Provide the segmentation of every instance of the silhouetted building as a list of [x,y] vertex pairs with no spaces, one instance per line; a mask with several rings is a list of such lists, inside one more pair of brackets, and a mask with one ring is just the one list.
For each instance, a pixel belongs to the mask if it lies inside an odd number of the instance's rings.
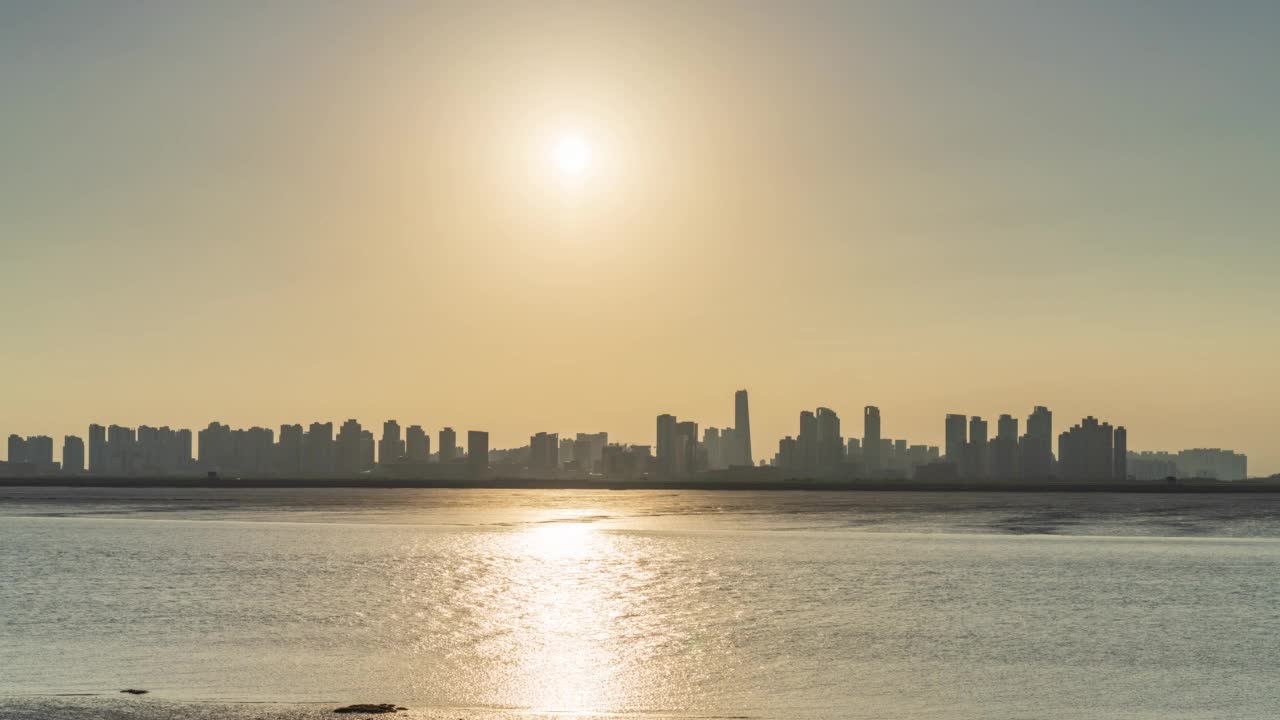
[[384,422],[383,432],[378,444],[378,462],[382,464],[392,464],[401,460],[405,455],[405,444],[401,437],[401,428],[396,420],[388,420]]
[[439,462],[444,463],[453,462],[457,454],[456,439],[456,432],[450,427],[444,427],[439,434]]
[[157,428],[143,425],[137,429],[133,456],[134,460],[133,474],[156,476],[172,475],[180,471],[189,469],[191,462],[191,435],[189,430],[175,431],[166,426]]
[[112,425],[107,428],[107,464],[106,473],[119,476],[131,475],[134,469],[135,443],[135,431],[131,428],[116,425]]
[[[591,472],[595,471],[602,461],[604,449],[608,444],[608,432],[599,432],[597,433],[577,433],[575,440],[575,451],[574,458],[578,465],[580,470]],[[580,457],[583,453],[580,447],[581,442],[587,445],[587,453],[584,457]],[[647,448],[650,446],[630,446]],[[649,471],[646,466],[645,472]]]
[[1127,468],[1127,429],[1123,426],[1117,426],[1113,432],[1113,478],[1120,481],[1127,480],[1129,476]]
[[968,440],[967,425],[967,416],[962,414],[947,414],[945,420],[945,459],[959,467],[967,463],[966,457]]
[[1180,451],[1177,455],[1178,478],[1191,478],[1214,479],[1224,481],[1235,481],[1247,479],[1248,475],[1246,455],[1227,450],[1215,448],[1194,448]]
[[332,475],[336,469],[336,450],[334,440],[333,424],[329,422],[324,423],[314,422],[309,425],[308,430],[303,439],[303,474],[314,477]]
[[1090,416],[1059,436],[1059,461],[1062,479],[1074,481],[1095,481],[1110,480],[1114,478],[1115,464],[1113,453],[1114,435],[1112,425],[1100,422],[1095,418]]
[[779,440],[779,446],[774,458],[774,466],[782,472],[784,478],[793,477],[801,471],[800,454],[797,441],[791,435]]
[[1020,440],[1018,474],[1021,479],[1044,480],[1052,477],[1054,461],[1053,450],[1052,412],[1042,406],[1036,406],[1027,420],[1027,432]]
[[106,474],[108,465],[107,452],[106,427],[92,423],[89,427],[88,438],[89,462],[88,469],[91,474]]
[[848,463],[855,466],[861,466],[862,460],[861,440],[858,438],[848,438],[846,445],[846,452],[845,456]]
[[467,467],[468,475],[473,479],[480,479],[486,477],[488,470],[489,436],[486,431],[468,431],[467,440]]
[[819,407],[816,413],[816,430],[817,440],[816,444],[817,460],[816,470],[820,474],[830,474],[836,472],[843,463],[844,447],[840,427],[840,420],[837,413],[827,407]]
[[420,425],[412,425],[406,431],[406,455],[409,461],[419,463],[424,463],[428,461],[430,456],[430,437]]
[[625,479],[642,477],[650,471],[650,466],[653,461],[651,446],[608,444],[602,449],[601,462],[601,472],[605,477]]
[[15,433],[8,436],[7,455],[7,461],[12,464],[29,463],[25,439]]
[[990,444],[990,476],[995,479],[1010,480],[1018,477],[1017,469],[1018,447],[1018,421],[1009,414],[1001,414],[997,422],[997,434]]
[[62,449],[62,469],[64,473],[73,474],[83,473],[85,469],[85,445],[83,440],[76,436],[66,435]]
[[811,476],[815,474],[818,468],[818,431],[816,414],[810,411],[801,411],[799,421],[799,433],[797,437],[798,464],[797,471],[806,476]]
[[375,448],[376,444],[372,432],[368,430],[362,430],[360,436],[360,468],[361,472],[371,471],[376,465],[375,454]]
[[1179,477],[1179,472],[1176,455],[1165,452],[1152,452],[1148,451],[1140,453],[1127,452],[1127,473],[1136,480],[1143,481],[1162,480]]
[[864,431],[862,445],[864,470],[868,476],[878,476],[883,468],[883,462],[881,446],[881,420],[879,407],[867,406],[864,409]]
[[702,443],[707,456],[707,468],[712,469],[720,469],[728,466],[728,459],[725,454],[725,449],[722,443],[721,432],[719,428],[709,427],[704,429]]
[[728,461],[728,465],[754,465],[754,457],[752,451],[750,422],[747,390],[743,389],[735,392],[735,422],[733,447],[735,451],[733,455]]
[[677,437],[675,477],[683,477],[694,473],[701,469],[699,462],[698,427],[697,423],[692,421],[679,421],[676,426]]
[[363,468],[363,453],[362,442],[363,430],[360,423],[354,419],[347,419],[340,428],[336,437],[335,445],[336,455],[336,471],[342,475],[351,476],[359,474]]
[[988,453],[988,423],[979,416],[972,416],[969,423],[969,438],[966,448],[966,461],[961,469],[961,476],[966,479],[985,479],[989,477]]
[[679,441],[677,429],[678,420],[675,415],[667,414],[657,415],[656,428],[656,456],[657,474],[673,478],[677,473],[679,449]]
[[540,432],[530,438],[530,455],[528,465],[530,470],[542,474],[551,474],[557,471],[559,467],[559,438],[558,433],[552,433]]
[[275,464],[277,474],[286,477],[298,477],[302,475],[304,451],[304,432],[302,424],[281,424],[279,432],[279,442],[275,449],[276,460]]

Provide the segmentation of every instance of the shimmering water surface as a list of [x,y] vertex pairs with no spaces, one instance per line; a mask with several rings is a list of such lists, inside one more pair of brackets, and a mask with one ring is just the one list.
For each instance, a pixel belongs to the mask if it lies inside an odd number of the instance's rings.
[[399,702],[433,717],[642,715],[669,717],[864,718],[1262,718],[1280,717],[1280,592],[1280,497],[1252,496],[397,490],[77,490],[0,488],[0,718],[44,697],[142,687],[153,691],[144,702],[199,701],[290,703]]

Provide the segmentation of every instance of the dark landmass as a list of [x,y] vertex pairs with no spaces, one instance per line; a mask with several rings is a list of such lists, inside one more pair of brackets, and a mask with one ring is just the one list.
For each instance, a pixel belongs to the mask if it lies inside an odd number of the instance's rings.
[[545,479],[499,478],[482,480],[448,479],[408,479],[377,477],[328,478],[83,477],[0,478],[0,487],[167,488],[261,489],[294,488],[472,489],[553,490],[581,489],[602,490],[843,491],[998,492],[1209,493],[1280,493],[1280,481],[1272,479],[1225,482],[1206,480],[1099,482],[1059,480],[1033,481],[796,480],[689,479],[685,480],[631,479]]
[[386,703],[383,704],[357,704],[337,708],[332,712],[342,714],[389,714],[404,711],[408,709],[394,704]]

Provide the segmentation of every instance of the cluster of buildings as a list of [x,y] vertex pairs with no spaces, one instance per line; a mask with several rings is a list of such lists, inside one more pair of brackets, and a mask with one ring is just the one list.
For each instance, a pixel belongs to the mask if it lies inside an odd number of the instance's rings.
[[440,428],[434,452],[431,435],[418,424],[403,429],[395,419],[384,422],[379,437],[352,418],[335,429],[332,422],[283,425],[276,431],[258,426],[239,430],[215,421],[194,435],[187,429],[90,425],[87,444],[78,436],[65,436],[60,463],[54,461],[54,440],[46,436],[8,436],[8,463],[0,463],[0,475],[37,476],[86,473],[112,477],[206,475],[233,477],[348,477],[370,474],[407,479],[505,477],[517,478],[802,479],[1042,480],[1107,481],[1201,478],[1240,480],[1247,478],[1247,457],[1229,450],[1197,449],[1175,452],[1128,452],[1127,429],[1088,416],[1057,436],[1058,452],[1055,457],[1052,411],[1035,406],[1020,434],[1019,420],[1008,414],[998,416],[994,436],[983,417],[949,414],[945,416],[943,448],[882,437],[881,411],[875,406],[864,407],[861,437],[844,437],[839,415],[827,406],[800,413],[798,435],[783,437],[771,461],[754,464],[747,390],[734,394],[734,427],[707,427],[699,437],[699,423],[667,414],[657,416],[655,445],[610,444],[608,432],[578,433],[572,438],[539,431],[522,447],[490,450],[488,432],[468,431],[464,450],[453,428]]
[[386,421],[379,441],[355,419],[345,421],[335,433],[332,422],[281,426],[278,433],[269,428],[234,429],[217,421],[195,434],[186,429],[89,425],[87,453],[84,441],[78,436],[65,436],[61,463],[53,462],[52,438],[9,436],[7,463],[1,464],[0,474],[17,475],[88,474],[115,477],[152,477],[215,474],[230,477],[315,477],[350,476],[377,471],[409,477],[484,475],[488,464],[488,433],[480,431],[468,431],[466,450],[458,446],[456,432],[447,426],[439,431],[439,451],[431,453],[431,437],[417,424],[403,432],[396,420]]
[[881,419],[879,407],[867,406],[863,412],[863,435],[844,439],[841,432],[841,421],[837,413],[829,408],[820,407],[813,411],[801,411],[798,436],[786,436],[781,440],[772,462],[773,467],[787,477],[840,478],[862,478],[913,477],[917,468],[938,461],[940,452],[936,446],[910,445],[906,439],[881,438]]
[[1242,480],[1248,478],[1247,455],[1228,450],[1213,448],[1186,449],[1177,453],[1144,451],[1139,453],[1129,452],[1127,458],[1129,475],[1136,480],[1157,480],[1169,478],[1192,479],[1217,479],[1227,481]]

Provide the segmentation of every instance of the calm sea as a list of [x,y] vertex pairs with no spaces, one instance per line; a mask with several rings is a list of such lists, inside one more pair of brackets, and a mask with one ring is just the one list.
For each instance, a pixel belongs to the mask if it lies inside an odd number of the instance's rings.
[[[398,702],[429,718],[582,716],[810,718],[1276,718],[1280,713],[1280,496],[1246,496],[398,490],[124,490],[0,489],[0,717],[215,717],[207,708],[243,703],[244,717],[269,717],[277,702],[320,712],[347,702]],[[150,689],[144,698],[119,698],[126,686]]]

